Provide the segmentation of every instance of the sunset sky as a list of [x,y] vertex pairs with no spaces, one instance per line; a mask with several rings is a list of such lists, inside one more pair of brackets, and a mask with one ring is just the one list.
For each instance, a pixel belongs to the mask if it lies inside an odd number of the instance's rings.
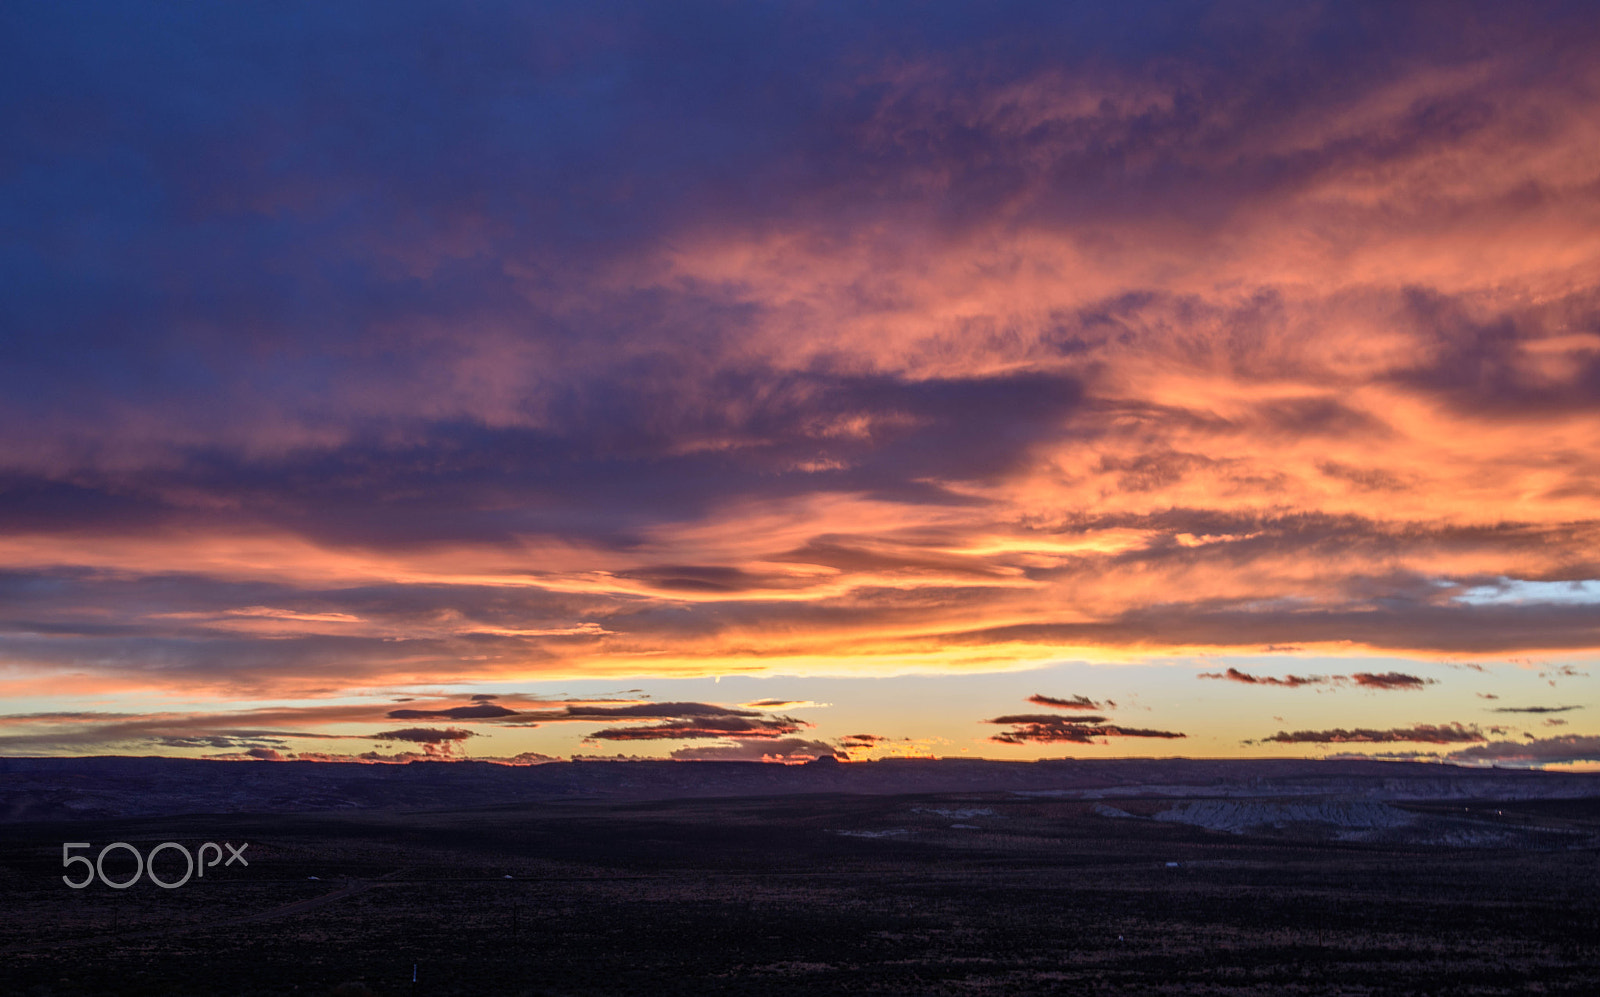
[[1600,747],[1600,20],[1592,3],[401,3],[6,3],[0,22],[0,753],[285,758],[852,757],[1372,756],[1595,768]]

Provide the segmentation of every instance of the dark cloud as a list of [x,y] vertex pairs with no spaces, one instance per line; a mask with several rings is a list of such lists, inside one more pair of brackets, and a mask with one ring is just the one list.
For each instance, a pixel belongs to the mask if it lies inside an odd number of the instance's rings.
[[1016,714],[1002,716],[983,721],[992,724],[1051,724],[1055,723],[1072,724],[1093,724],[1106,722],[1107,717],[1090,715],[1086,716],[1062,717],[1052,714]]
[[513,710],[491,703],[484,702],[473,705],[434,710],[401,709],[389,711],[386,716],[391,719],[411,720],[416,719],[454,719],[458,720],[479,719],[493,719],[518,715],[518,711]]
[[1183,733],[1160,730],[1125,727],[1100,722],[1104,718],[1064,718],[1053,716],[1045,716],[1040,718],[1004,717],[984,722],[1015,724],[1014,729],[991,736],[990,741],[1003,744],[1052,743],[1099,743],[1097,739],[1115,737],[1174,739],[1187,737]]
[[254,748],[272,745],[282,747],[286,742],[280,739],[268,739],[252,737],[242,737],[220,734],[211,735],[153,735],[145,739],[146,743],[156,746],[175,748]]
[[[1372,414],[1352,407],[1332,396],[1321,396],[1263,402],[1254,406],[1251,416],[1262,423],[1269,432],[1298,439],[1310,436],[1349,437],[1364,439],[1380,439],[1393,432],[1383,421]],[[1320,467],[1331,466],[1326,461]]]
[[1412,742],[1441,744],[1484,741],[1486,736],[1475,726],[1465,726],[1459,723],[1441,725],[1419,724],[1409,728],[1373,729],[1337,729],[1318,731],[1279,732],[1263,739],[1258,743],[1373,743]]
[[1222,673],[1200,673],[1197,678],[1206,679],[1223,679],[1244,684],[1280,686],[1293,688],[1308,685],[1326,684],[1330,679],[1322,676],[1302,677],[1290,675],[1284,678],[1254,676],[1231,667]]
[[[561,356],[573,386],[560,407],[599,431],[570,453],[616,453],[622,462],[669,434],[652,432],[651,415],[692,416],[653,391],[596,398],[601,377],[652,387],[649,370],[619,345],[682,334],[699,346],[750,312],[690,294],[674,308],[612,291],[603,314],[536,314],[505,263],[535,261],[557,285],[634,248],[712,224],[776,224],[794,218],[886,220],[915,207],[942,231],[998,216],[1066,226],[1154,210],[1206,228],[1253,199],[1315,182],[1340,162],[1403,161],[1449,130],[1419,110],[1403,143],[1389,133],[1287,152],[1259,140],[1401,80],[1419,58],[1475,52],[1485,35],[1538,33],[1480,6],[1471,26],[1420,13],[1392,17],[1375,52],[1325,41],[1372,35],[1356,28],[1370,12],[1320,11],[1317,29],[1243,29],[1177,2],[1118,20],[1025,3],[987,14],[928,12],[913,26],[885,11],[836,12],[801,27],[778,13],[690,4],[682,20],[719,26],[691,29],[646,8],[486,5],[446,20],[420,6],[378,17],[121,14],[92,29],[43,10],[12,15],[7,131],[20,163],[9,206],[19,284],[14,328],[44,330],[22,337],[15,395],[56,411],[46,400],[85,400],[97,422],[113,401],[152,405],[163,394],[225,417],[219,429],[281,413],[308,420],[325,412],[328,385],[359,385],[358,398],[445,392],[474,347],[416,329],[415,315],[446,329],[516,327],[515,344]],[[876,470],[906,490],[934,463],[971,473],[990,458],[968,441],[986,439],[1004,466],[1028,409],[987,420],[966,389],[930,386],[896,408],[979,416],[942,420],[966,465],[915,439]],[[1029,119],[1015,99],[982,114],[983,98],[1040,90],[1087,58],[1110,80],[1141,80],[1167,99],[1127,108],[1108,96],[1094,113]],[[1338,396],[1261,403],[1254,418],[1288,434],[1371,431]],[[127,491],[62,480],[138,519],[159,489]],[[1466,363],[1440,357],[1418,383],[1459,383]],[[372,529],[398,537],[428,528],[390,515],[380,502]],[[368,471],[428,464],[366,450]],[[460,452],[437,436],[410,452],[440,459]],[[919,87],[895,86],[892,68],[923,66]],[[373,364],[367,351],[395,340],[412,349]],[[750,86],[745,52],[764,51],[759,87]],[[271,476],[236,467],[251,494]],[[859,376],[847,396],[878,393],[874,380]],[[1590,36],[1582,24],[1567,24],[1566,45]],[[52,38],[48,59],[25,39]],[[683,489],[667,489],[666,502],[693,502]],[[101,239],[66,236],[92,223]],[[579,459],[570,473],[608,473]],[[447,26],[451,52],[430,48]]]
[[1586,761],[1600,761],[1600,736],[1586,735],[1565,735],[1541,739],[1528,735],[1530,740],[1523,742],[1499,741],[1478,745],[1453,752],[1447,757],[1452,761],[1472,763],[1500,762],[1551,763]]
[[981,628],[942,635],[949,643],[986,644],[1021,641],[1079,646],[1096,643],[1117,646],[1237,646],[1238,634],[1250,632],[1256,641],[1355,643],[1375,648],[1472,654],[1534,649],[1575,650],[1600,645],[1600,624],[1588,606],[1444,606],[1395,598],[1379,608],[1336,607],[1319,609],[1255,604],[1228,605],[1211,602],[1133,608],[1103,622],[1030,623]]
[[532,727],[547,723],[632,720],[639,721],[661,720],[666,722],[606,728],[589,733],[584,740],[662,740],[724,738],[767,740],[788,736],[810,725],[788,716],[771,716],[760,710],[690,702],[633,703],[611,707],[588,702],[562,705],[557,709],[512,710],[497,704],[481,703],[471,706],[429,710],[395,710],[386,715],[393,719],[432,719],[487,720],[505,727]]
[[[1183,733],[1124,727],[1108,723],[1106,717],[1095,715],[1062,716],[1057,714],[1015,714],[996,717],[982,722],[999,725],[1010,725],[1013,729],[991,737],[990,741],[1007,744],[1044,743],[1099,743],[1096,739],[1111,737],[1162,738],[1169,739],[1186,737]],[[1081,695],[1068,700],[1053,698],[1035,694],[1027,701],[1075,710],[1092,709],[1097,705]]]
[[[433,760],[453,760],[464,757],[462,750],[464,740],[480,735],[473,731],[455,728],[405,728],[376,733],[370,736],[372,740],[405,742],[420,745],[424,751],[421,757]],[[362,757],[377,760],[391,760],[369,753]],[[304,752],[297,757],[304,758]]]
[[639,703],[615,707],[588,705],[567,705],[558,710],[536,710],[522,712],[520,716],[545,722],[572,720],[686,718],[756,718],[762,716],[762,711],[691,702],[662,702],[658,703]]
[[656,724],[602,729],[588,734],[584,740],[659,740],[725,738],[750,739],[774,739],[793,734],[812,725],[787,717],[755,718],[729,714],[714,715],[708,714]]
[[1101,710],[1107,706],[1114,707],[1115,703],[1108,700],[1104,704],[1098,703],[1080,694],[1067,698],[1052,697],[1040,694],[1034,694],[1029,697],[1027,701],[1038,705],[1055,707],[1060,709],[1094,711]]
[[376,733],[368,736],[372,740],[401,741],[423,744],[440,744],[461,741],[478,735],[473,731],[454,728],[406,728]]
[[888,742],[896,739],[870,734],[852,734],[839,739],[838,744],[845,748],[865,748]]
[[731,566],[693,565],[655,566],[618,573],[620,577],[644,582],[652,588],[668,592],[730,593],[751,591],[805,588],[811,583],[806,579],[774,573],[757,573]]
[[1488,712],[1505,713],[1546,714],[1567,712],[1585,708],[1575,705],[1558,706],[1499,707],[1491,708]]
[[1426,685],[1434,684],[1435,680],[1427,679],[1399,672],[1375,673],[1356,672],[1350,677],[1360,687],[1389,690],[1419,689]]
[[334,740],[363,738],[359,736],[290,729],[241,727],[237,724],[250,721],[283,723],[334,722],[366,719],[366,710],[339,707],[329,710],[291,708],[245,711],[229,714],[131,714],[71,711],[0,716],[2,729],[26,731],[0,735],[0,751],[19,754],[145,749],[152,747],[185,748],[238,748],[283,746],[290,739]]
[[1531,362],[1526,347],[1542,337],[1526,316],[1511,312],[1483,316],[1456,299],[1420,287],[1407,290],[1401,315],[1434,346],[1426,363],[1397,373],[1397,379],[1430,392],[1463,411],[1479,415],[1483,413],[1533,415],[1592,410],[1600,405],[1600,359],[1591,352],[1567,376],[1554,379]]
[[[801,633],[816,625],[869,630],[890,622],[902,633],[947,645],[1002,645],[1015,641],[1110,646],[1235,645],[1241,640],[1352,641],[1378,647],[1475,652],[1557,645],[1578,648],[1600,641],[1600,628],[1584,606],[1521,605],[1459,606],[1391,598],[1366,608],[1277,607],[1255,600],[1193,602],[1124,610],[1098,621],[949,629],[949,606],[964,603],[975,617],[1002,596],[995,589],[930,586],[919,590],[861,587],[847,600],[778,602],[756,599],[669,610],[637,601],[481,586],[380,586],[304,593],[273,585],[216,583],[197,575],[111,578],[78,571],[12,575],[0,621],[0,654],[39,668],[66,668],[82,660],[113,661],[122,673],[174,681],[188,677],[224,680],[243,693],[293,680],[317,684],[333,673],[353,682],[400,668],[457,674],[475,667],[464,662],[516,656],[533,666],[560,661],[570,650],[628,641],[648,648],[769,623]],[[237,606],[276,606],[308,616],[341,614],[361,618],[374,634],[341,622],[284,622],[290,632],[265,640],[230,627],[267,618],[228,615]],[[1301,523],[1301,534],[1253,552],[1214,550],[1212,557],[1277,557],[1362,541],[1363,523],[1320,534]],[[566,625],[603,612],[607,628],[627,636],[525,636],[491,631],[526,626],[526,618]],[[1116,558],[1130,570],[1162,571],[1167,560],[1191,555],[1182,548],[1133,550]],[[1171,519],[1165,529],[1285,529],[1283,523],[1219,523],[1194,514],[1187,523]],[[884,558],[869,569],[904,572],[957,570],[934,559]],[[1530,549],[1562,541],[1541,532],[1526,540]],[[461,621],[441,635],[433,622],[443,615]],[[1260,536],[1239,546],[1261,545]]]
[[[179,465],[143,471],[137,483],[98,472],[73,487],[81,499],[47,495],[55,482],[21,479],[0,491],[0,525],[14,530],[47,528],[31,519],[35,506],[56,510],[58,529],[155,527],[189,517],[196,503],[234,510],[223,523],[281,528],[324,542],[390,546],[446,541],[508,543],[527,534],[577,534],[599,543],[626,543],[647,522],[704,516],[731,494],[777,498],[821,490],[865,493],[908,503],[962,504],[969,501],[931,481],[991,481],[1021,468],[1034,446],[1058,434],[1083,393],[1075,377],[1045,373],[923,379],[754,371],[717,373],[694,393],[720,400],[686,412],[673,400],[687,388],[680,382],[709,376],[686,367],[649,374],[665,382],[625,392],[595,386],[596,397],[571,397],[555,408],[563,422],[537,430],[456,422],[411,426],[401,440],[356,438],[335,447],[268,458],[214,451],[189,456]],[[793,578],[722,565],[677,565],[635,569],[621,574],[667,591],[723,592],[794,586]],[[743,440],[729,452],[683,454],[680,440],[698,435]],[[855,420],[882,427],[868,439],[839,437],[826,427]],[[836,470],[796,472],[796,464],[837,464]]]

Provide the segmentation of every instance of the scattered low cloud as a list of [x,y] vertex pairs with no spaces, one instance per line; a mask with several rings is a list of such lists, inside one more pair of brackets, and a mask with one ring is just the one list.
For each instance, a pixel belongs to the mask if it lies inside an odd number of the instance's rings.
[[889,738],[877,735],[863,733],[847,735],[839,739],[837,743],[843,748],[867,748],[896,739]]
[[1094,724],[1107,722],[1108,718],[1104,716],[1090,715],[1071,717],[1062,717],[1052,714],[1012,714],[996,717],[982,722],[993,724],[1031,724],[1036,723],[1045,724],[1056,723],[1079,724]]
[[78,711],[0,715],[0,752],[15,754],[164,749],[275,750],[285,757],[311,758],[305,751],[296,755],[287,750],[295,740],[381,740],[424,744],[430,758],[453,754],[474,731],[461,727],[414,726],[382,729],[376,734],[332,734],[313,729],[319,726],[385,720],[445,720],[504,729],[531,728],[551,723],[615,725],[589,734],[591,740],[659,740],[734,737],[769,740],[792,735],[811,724],[765,711],[698,702],[650,702],[584,699],[563,702],[500,696],[495,703],[483,700],[457,706],[444,701],[422,707],[391,710],[356,704],[272,708],[221,713],[145,714]]
[[1385,673],[1376,673],[1356,672],[1351,677],[1356,685],[1365,688],[1392,690],[1416,690],[1428,685],[1435,684],[1436,680],[1423,678],[1403,673],[1390,671]]
[[400,741],[423,744],[442,744],[461,741],[479,735],[470,730],[451,728],[407,728],[380,732],[368,736],[371,740]]
[[926,742],[915,742],[910,737],[893,737],[863,733],[842,736],[834,742],[848,758],[858,759],[876,756],[882,758],[884,751],[891,755],[904,755]]
[[472,705],[436,710],[401,709],[389,711],[386,716],[391,719],[410,720],[445,719],[454,720],[492,719],[517,715],[517,711],[486,702]]
[[1035,694],[1028,697],[1028,701],[1034,704],[1068,710],[1075,710],[1096,711],[1116,706],[1115,702],[1108,700],[1103,703],[1096,702],[1081,694],[1066,698],[1053,697],[1040,694]]
[[1393,671],[1384,673],[1357,672],[1349,676],[1301,676],[1289,675],[1282,678],[1251,675],[1231,666],[1223,673],[1202,673],[1197,676],[1202,679],[1225,680],[1248,685],[1273,686],[1289,688],[1309,686],[1352,683],[1361,688],[1388,690],[1419,689],[1427,685],[1434,684],[1435,680]]
[[[1013,729],[989,737],[990,742],[1015,745],[1028,744],[1075,743],[1084,744],[1104,743],[1101,739],[1116,737],[1174,739],[1187,737],[1183,733],[1156,729],[1129,727],[1110,723],[1107,717],[1100,715],[1063,716],[1058,714],[1009,714],[987,719],[982,723],[1009,726]],[[1116,705],[1108,700],[1099,704],[1080,694],[1065,700],[1036,694],[1028,697],[1028,702],[1071,710],[1090,710]]]
[[1417,761],[1438,762],[1443,761],[1437,753],[1424,751],[1396,751],[1350,752],[1346,751],[1327,754],[1325,759],[1339,761]]
[[233,748],[262,747],[286,744],[282,739],[274,738],[243,737],[221,734],[209,735],[153,735],[145,739],[146,743],[155,746],[171,748]]
[[358,722],[377,719],[370,707],[342,705],[335,706],[270,708],[219,713],[117,713],[98,711],[67,711],[0,715],[0,730],[19,732],[0,735],[0,754],[94,753],[104,751],[148,750],[153,747],[178,748],[230,748],[281,747],[290,739],[336,740],[359,739],[361,735],[335,734],[295,728],[300,725]]
[[1084,744],[1101,743],[1099,739],[1117,737],[1174,739],[1187,737],[1184,733],[1152,729],[1127,727],[1106,723],[1088,722],[1104,718],[1071,719],[1058,717],[1044,717],[1021,723],[1018,718],[1003,718],[984,722],[1016,724],[1012,730],[991,736],[989,740],[997,743],[1018,745],[1027,744],[1073,743]]
[[372,740],[405,742],[421,745],[427,758],[444,760],[462,757],[462,742],[479,735],[473,731],[456,728],[426,728],[418,727],[379,732],[371,736]]
[[726,738],[753,739],[774,739],[793,734],[812,725],[786,716],[769,717],[752,717],[729,713],[714,715],[701,715],[672,720],[662,723],[601,729],[586,735],[585,741],[601,740],[612,741]]
[[1382,729],[1336,729],[1316,731],[1306,730],[1291,732],[1280,731],[1255,743],[1373,743],[1412,742],[1441,744],[1485,741],[1485,735],[1478,727],[1453,723],[1442,725],[1417,724],[1411,727]]
[[767,711],[777,710],[811,708],[823,708],[831,706],[832,704],[808,700],[763,699],[751,702],[740,704],[742,708]]
[[1600,736],[1571,734],[1545,738],[1531,738],[1525,742],[1495,741],[1449,753],[1448,760],[1465,763],[1553,763],[1587,761],[1600,761]]
[[1224,673],[1201,673],[1198,677],[1202,679],[1226,680],[1243,684],[1277,686],[1294,688],[1299,686],[1326,684],[1331,680],[1327,677],[1321,676],[1304,677],[1291,675],[1281,678],[1252,675],[1230,666]]

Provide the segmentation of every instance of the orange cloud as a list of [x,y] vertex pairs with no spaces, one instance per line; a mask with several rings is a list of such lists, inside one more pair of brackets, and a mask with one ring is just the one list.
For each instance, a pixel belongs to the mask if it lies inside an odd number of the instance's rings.
[[[1396,35],[1377,69],[1348,53],[1305,78],[1306,39],[1287,27],[1224,68],[1198,50],[1104,59],[980,59],[938,48],[806,72],[789,139],[739,148],[737,185],[710,164],[533,184],[571,193],[577,235],[543,214],[494,220],[439,193],[460,188],[507,206],[540,201],[498,174],[410,189],[391,163],[361,161],[327,189],[387,176],[431,222],[425,239],[396,219],[316,215],[317,187],[243,180],[224,200],[280,217],[295,250],[228,271],[240,301],[218,314],[185,283],[213,254],[178,272],[111,282],[151,288],[152,310],[115,295],[96,306],[133,329],[187,330],[181,348],[152,334],[150,368],[215,372],[154,398],[124,387],[123,362],[82,396],[7,392],[0,467],[0,692],[167,690],[208,697],[320,696],[415,684],[607,675],[886,674],[1022,669],[1072,656],[1101,662],[1289,644],[1309,652],[1467,658],[1600,649],[1591,581],[1600,581],[1600,284],[1600,121],[1593,37],[1580,24],[1553,40],[1515,23],[1488,45],[1470,27],[1424,11],[1428,46]],[[463,135],[461,162],[522,162],[492,135]],[[694,134],[767,135],[720,103]],[[123,342],[78,344],[50,369],[87,377],[79,358],[134,348]],[[1356,673],[1366,688],[1417,688],[1406,673]],[[685,193],[623,210],[614,197],[644,188]],[[283,316],[284,301],[304,301],[339,330]],[[192,203],[177,214],[233,225]],[[635,159],[584,151],[584,164]]]

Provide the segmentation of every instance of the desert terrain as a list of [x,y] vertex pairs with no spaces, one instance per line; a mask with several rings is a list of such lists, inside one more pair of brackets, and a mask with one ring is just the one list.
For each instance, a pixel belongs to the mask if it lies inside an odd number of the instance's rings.
[[[361,776],[275,764],[174,765],[173,793],[144,792],[143,810],[195,803],[194,773],[239,779],[227,808],[211,800],[212,812],[119,813],[92,760],[78,760],[75,785],[56,764],[56,808],[98,799],[88,815],[0,823],[0,880],[7,893],[0,955],[9,994],[887,994],[1594,994],[1600,988],[1600,795],[1586,777],[1403,766],[1373,771],[1334,764],[1059,764],[1051,787],[1048,766],[1011,768],[1013,787],[891,792],[895,766],[734,767],[677,763],[678,783],[647,779],[650,766],[615,763],[520,773],[567,791],[514,800],[394,799],[353,782],[336,791],[303,782]],[[246,844],[247,864],[218,865],[176,889],[64,885],[61,842],[126,842],[145,854],[161,842]],[[970,779],[972,763],[901,765],[910,784]],[[438,766],[364,776],[391,793],[441,777]],[[5,791],[41,810],[38,770],[6,773]],[[131,854],[114,850],[103,862],[107,878],[122,882],[134,872]],[[161,877],[177,879],[184,864],[170,853],[161,858]],[[304,795],[311,790],[340,798],[316,810]],[[814,786],[856,779],[856,792]]]

